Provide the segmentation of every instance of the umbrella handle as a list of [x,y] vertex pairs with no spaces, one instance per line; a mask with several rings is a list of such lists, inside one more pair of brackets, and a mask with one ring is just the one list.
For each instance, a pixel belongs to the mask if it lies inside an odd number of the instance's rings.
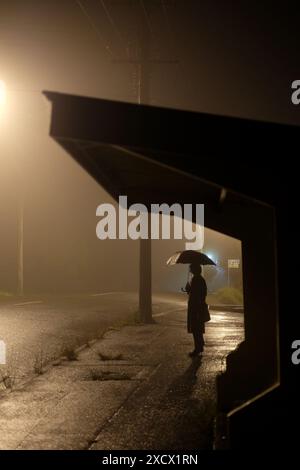
[[[181,291],[185,293],[189,294],[190,290],[190,273],[188,270],[187,278],[187,282],[185,288],[182,288],[181,286]],[[189,286],[189,289],[187,289],[187,286]]]

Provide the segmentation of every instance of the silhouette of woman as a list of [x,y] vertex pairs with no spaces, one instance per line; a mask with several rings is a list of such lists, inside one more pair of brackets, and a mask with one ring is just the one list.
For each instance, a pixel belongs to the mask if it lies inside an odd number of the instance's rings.
[[205,280],[201,275],[202,269],[199,264],[190,264],[190,271],[193,276],[191,281],[186,284],[186,291],[189,296],[187,318],[187,327],[188,333],[193,333],[194,343],[194,350],[188,354],[193,358],[203,352],[204,348],[204,340],[203,335],[205,332],[205,322],[209,321],[210,317],[208,307],[206,303],[207,287]]

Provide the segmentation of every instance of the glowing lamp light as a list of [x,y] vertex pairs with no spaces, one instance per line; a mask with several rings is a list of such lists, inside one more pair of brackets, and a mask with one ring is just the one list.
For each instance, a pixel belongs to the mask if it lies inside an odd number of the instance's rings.
[[5,104],[6,98],[6,89],[4,81],[0,80],[0,108]]

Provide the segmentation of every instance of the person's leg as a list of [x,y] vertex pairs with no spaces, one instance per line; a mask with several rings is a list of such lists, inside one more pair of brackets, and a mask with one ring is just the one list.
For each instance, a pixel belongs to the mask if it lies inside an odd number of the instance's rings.
[[200,331],[195,331],[197,332],[193,332],[194,343],[195,347],[195,353],[203,352],[203,348],[204,344],[203,335]]
[[204,348],[204,338],[203,333],[200,333],[199,336],[199,340],[200,352],[203,352]]

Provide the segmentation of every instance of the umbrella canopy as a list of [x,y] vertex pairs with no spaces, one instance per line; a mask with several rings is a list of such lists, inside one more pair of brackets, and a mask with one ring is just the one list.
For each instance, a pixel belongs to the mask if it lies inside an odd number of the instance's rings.
[[201,265],[216,265],[214,261],[209,258],[208,256],[203,253],[197,251],[191,250],[184,250],[186,251],[177,252],[170,257],[167,261],[167,265],[184,264],[188,264],[197,263]]

